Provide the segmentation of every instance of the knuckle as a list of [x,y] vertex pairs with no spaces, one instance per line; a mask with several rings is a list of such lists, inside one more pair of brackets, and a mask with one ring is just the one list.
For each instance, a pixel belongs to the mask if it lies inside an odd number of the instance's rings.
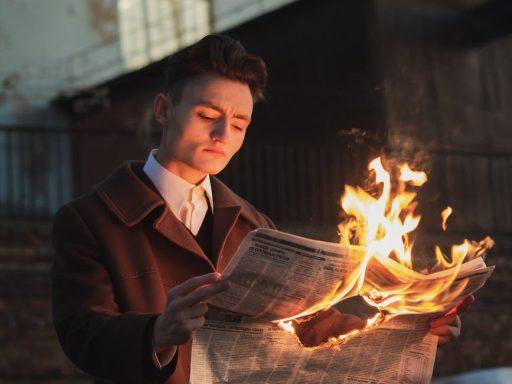
[[191,285],[195,285],[199,284],[203,280],[203,276],[195,276],[191,278],[186,281]]
[[189,321],[185,324],[185,328],[187,332],[187,333],[191,334],[195,329],[195,327],[193,323]]
[[183,324],[187,324],[188,320],[188,317],[186,313],[184,312],[180,312],[178,315],[178,317],[179,321]]
[[179,308],[183,305],[184,297],[180,296],[180,297],[175,298],[171,303],[173,309],[175,309],[175,310]]
[[176,291],[177,290],[171,289],[167,292],[167,301],[169,302],[175,299],[179,296]]
[[179,329],[181,334],[188,336],[189,335],[189,331],[188,328],[187,328],[185,323],[180,323]]

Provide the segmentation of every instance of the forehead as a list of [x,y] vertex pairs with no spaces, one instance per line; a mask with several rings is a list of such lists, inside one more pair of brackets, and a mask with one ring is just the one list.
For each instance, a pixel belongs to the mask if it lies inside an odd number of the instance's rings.
[[217,75],[210,75],[208,74],[195,77],[189,81],[184,87],[182,95],[182,101],[190,106],[206,102],[216,105],[230,112],[246,114],[251,115],[253,107],[253,101],[249,86],[244,83]]

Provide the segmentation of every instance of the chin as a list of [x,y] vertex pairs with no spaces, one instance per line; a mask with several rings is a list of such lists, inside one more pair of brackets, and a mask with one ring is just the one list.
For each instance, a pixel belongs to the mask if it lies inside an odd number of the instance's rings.
[[226,167],[227,163],[217,164],[216,165],[213,161],[209,161],[202,164],[200,165],[202,166],[197,166],[196,169],[198,169],[205,173],[215,175],[219,173]]
[[225,166],[223,167],[205,167],[204,172],[205,172],[212,175],[216,175],[222,171],[225,167]]
[[221,172],[228,164],[231,158],[232,157],[216,157],[209,155],[207,156],[197,156],[188,163],[190,167],[205,173],[215,175]]

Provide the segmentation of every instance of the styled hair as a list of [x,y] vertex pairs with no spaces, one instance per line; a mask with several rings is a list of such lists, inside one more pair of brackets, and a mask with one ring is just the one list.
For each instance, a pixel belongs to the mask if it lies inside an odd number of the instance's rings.
[[267,80],[266,64],[259,56],[247,53],[245,49],[239,41],[225,35],[212,34],[206,36],[196,43],[170,56],[165,65],[165,91],[174,103],[178,102],[187,81],[199,75],[208,74],[215,74],[247,84],[250,90],[254,103],[264,99],[264,91]]

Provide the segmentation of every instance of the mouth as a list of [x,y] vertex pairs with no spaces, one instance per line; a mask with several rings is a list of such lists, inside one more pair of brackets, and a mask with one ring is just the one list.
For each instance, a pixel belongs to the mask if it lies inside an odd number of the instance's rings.
[[205,151],[212,154],[220,156],[225,156],[225,152],[223,150],[214,148],[205,148],[204,151]]

